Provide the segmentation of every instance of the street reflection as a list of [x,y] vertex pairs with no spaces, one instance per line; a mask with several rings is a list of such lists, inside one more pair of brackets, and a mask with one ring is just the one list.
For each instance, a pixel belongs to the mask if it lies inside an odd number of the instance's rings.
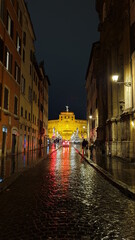
[[48,149],[44,148],[39,151],[40,150],[31,151],[24,153],[23,153],[16,155],[9,156],[3,157],[0,158],[0,181],[1,185],[3,183],[5,179],[9,179],[10,181],[10,176],[11,178],[14,174],[19,173],[23,171],[27,168],[33,167],[35,165],[43,158],[47,156],[47,150]]
[[62,158],[63,160],[61,166],[61,178],[62,186],[64,191],[68,190],[69,184],[69,180],[70,166],[69,151],[69,147],[63,147],[62,154]]
[[[65,193],[68,189],[69,183],[70,163],[70,158],[69,154],[70,150],[69,147],[62,147],[60,150],[56,151],[55,150],[51,156],[50,163],[50,177],[53,182],[53,188],[54,188],[57,186],[60,191],[63,191],[63,189]],[[55,177],[58,176],[58,171],[60,176],[59,178]],[[53,152],[53,147],[52,150]],[[54,190],[56,189],[52,189]]]

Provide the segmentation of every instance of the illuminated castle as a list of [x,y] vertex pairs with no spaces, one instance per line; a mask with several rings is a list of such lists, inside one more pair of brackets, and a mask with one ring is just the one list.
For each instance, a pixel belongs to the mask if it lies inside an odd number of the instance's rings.
[[87,138],[87,121],[85,120],[77,120],[75,119],[75,115],[74,113],[69,111],[69,107],[67,105],[66,107],[66,111],[60,113],[59,118],[58,120],[49,120],[48,123],[48,132],[49,138],[59,138],[57,137],[68,140],[77,139]]

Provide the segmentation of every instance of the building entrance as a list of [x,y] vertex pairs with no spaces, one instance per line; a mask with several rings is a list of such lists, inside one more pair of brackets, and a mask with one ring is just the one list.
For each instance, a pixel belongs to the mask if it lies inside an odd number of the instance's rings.
[[2,134],[3,132],[2,141],[2,155],[5,155],[6,149],[6,140],[7,132],[7,128],[6,127],[2,127]]
[[16,135],[14,134],[12,134],[12,154],[15,154],[16,140]]

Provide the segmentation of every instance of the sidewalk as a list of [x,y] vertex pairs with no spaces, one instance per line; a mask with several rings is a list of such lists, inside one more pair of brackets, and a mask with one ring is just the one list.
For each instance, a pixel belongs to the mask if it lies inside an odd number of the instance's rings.
[[122,192],[126,195],[134,200],[135,200],[135,162],[133,163],[128,162],[120,158],[116,157],[108,157],[104,155],[96,156],[96,153],[93,154],[93,158],[91,160],[90,157],[90,152],[86,151],[87,152],[83,156],[79,149],[76,149],[79,153],[81,155],[85,158],[85,160],[99,172],[101,173],[103,177],[104,177],[108,180],[116,187]]
[[37,150],[31,151],[31,150],[25,153],[21,153],[14,155],[10,155],[5,157],[1,157],[0,160],[0,192],[7,188],[25,171],[36,166],[36,165],[44,159],[49,155],[56,151],[58,147],[57,145],[53,146],[54,147],[49,148],[49,146],[44,147],[40,149],[35,149]]

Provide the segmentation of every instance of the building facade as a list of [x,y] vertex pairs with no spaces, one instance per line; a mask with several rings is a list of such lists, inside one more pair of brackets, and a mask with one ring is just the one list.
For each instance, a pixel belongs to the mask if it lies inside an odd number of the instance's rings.
[[98,99],[98,90],[97,92],[98,84],[97,73],[98,69],[99,53],[100,43],[98,42],[93,43],[88,66],[86,76],[86,83],[85,88],[86,86],[87,104],[86,108],[87,107],[86,111],[87,115],[87,137],[89,142],[92,143],[96,141],[97,137],[97,129],[99,125],[98,121],[99,119],[99,111],[98,104],[99,106]]
[[21,60],[21,50],[22,30],[21,26],[22,22],[22,15],[17,1],[2,0],[0,3],[0,155],[5,155],[10,153],[14,154],[18,152],[18,147],[19,125],[19,117],[20,111],[19,107],[20,101],[20,82]]
[[61,138],[67,140],[71,140],[73,136],[77,135],[79,139],[87,138],[87,121],[85,120],[79,120],[75,119],[75,115],[74,113],[67,110],[68,111],[62,112],[61,113],[60,112],[59,119],[55,120],[49,120],[48,123],[48,134],[50,139],[54,138]]
[[48,77],[45,72],[44,66],[44,62],[42,61],[39,65],[39,77],[40,75],[39,82],[39,86],[38,84],[39,92],[39,115],[38,122],[39,130],[38,134],[39,142],[39,146],[42,147],[47,145],[48,133],[48,87],[50,86],[50,82]]
[[33,112],[32,114],[33,108],[33,104],[35,103],[35,99],[33,99],[33,93],[35,89],[33,90],[35,87],[34,81],[35,71],[34,65],[33,58],[35,51],[34,43],[35,39],[36,39],[31,21],[27,7],[27,6],[24,1],[20,1],[19,4],[20,4],[20,8],[23,13],[22,18],[22,45],[21,76],[20,97],[20,108],[19,129],[19,152],[23,152],[28,150],[32,150],[33,144]]
[[[48,121],[48,87],[50,83],[46,75],[42,76],[41,69],[36,60],[35,53],[35,42],[36,38],[27,5],[24,0],[16,1],[18,0],[1,0],[0,3],[0,156],[5,156],[9,154],[15,154],[39,148],[40,144],[39,143],[40,138],[39,133],[40,131],[39,120],[41,116],[40,112],[42,104],[42,121],[44,122],[45,132],[42,136],[47,137]],[[39,83],[43,82],[42,88],[44,92],[43,100],[40,96],[41,87]],[[46,146],[45,140],[41,147]]]
[[[134,68],[135,35],[134,18],[135,12],[134,1],[124,0],[117,1],[117,0],[112,1],[106,0],[96,0],[96,7],[99,17],[99,25],[98,29],[100,33],[99,65],[97,75],[98,86],[97,91],[98,100],[99,104],[98,108],[99,112],[99,125],[97,129],[97,141],[104,145],[107,154],[115,155],[121,157],[129,159],[134,159],[135,153],[135,104],[134,100],[135,92],[135,72]],[[115,80],[113,83],[112,79]]]

